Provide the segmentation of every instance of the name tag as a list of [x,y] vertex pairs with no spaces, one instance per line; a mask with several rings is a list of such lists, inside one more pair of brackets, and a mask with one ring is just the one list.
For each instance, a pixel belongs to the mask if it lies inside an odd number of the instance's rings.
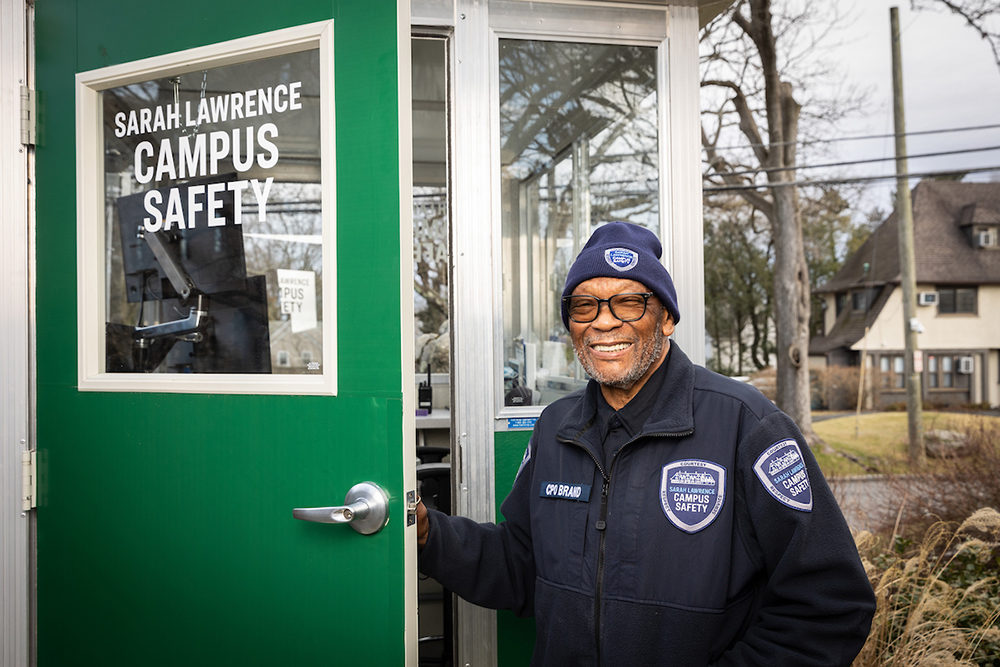
[[569,484],[550,482],[541,482],[540,497],[551,498],[565,499],[583,502],[588,502],[590,495],[592,486],[581,484]]

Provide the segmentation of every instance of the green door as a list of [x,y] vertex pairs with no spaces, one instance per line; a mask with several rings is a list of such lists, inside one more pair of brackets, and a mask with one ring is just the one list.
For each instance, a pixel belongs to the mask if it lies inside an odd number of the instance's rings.
[[[36,4],[35,55],[40,122],[36,161],[37,441],[40,477],[37,517],[37,657],[39,665],[388,665],[415,662],[414,533],[407,525],[406,492],[413,490],[412,396],[403,390],[403,368],[413,369],[402,342],[412,345],[403,311],[413,296],[401,292],[408,203],[400,201],[400,138],[399,40],[408,48],[408,19],[398,20],[397,0],[306,0],[294,2],[175,0],[169,3],[53,0]],[[144,377],[191,371],[206,361],[173,364],[134,356],[115,369],[109,341],[101,370],[132,371],[134,390],[80,390],[79,357],[90,354],[76,327],[91,302],[100,304],[102,335],[112,338],[111,310],[103,295],[78,295],[78,249],[90,241],[78,229],[77,190],[90,184],[89,166],[77,167],[75,74],[332,19],[336,116],[335,227],[334,279],[322,283],[336,291],[335,303],[335,392],[255,391],[143,390]],[[276,350],[288,324],[285,295],[276,296],[289,275],[278,270],[260,279],[260,333],[271,347],[247,377],[319,366],[308,349]],[[368,537],[344,526],[294,520],[292,508],[341,505],[349,488],[363,480],[377,483],[389,496],[389,525]],[[138,330],[174,307],[182,320],[194,302],[168,297],[177,277],[158,281],[152,300],[123,307],[136,319],[124,344],[135,347]],[[172,168],[136,147],[135,173]],[[278,242],[248,223],[245,232],[247,274],[254,261],[248,239]],[[117,285],[130,271],[109,259],[101,279]],[[199,347],[189,331],[170,340],[174,351]],[[208,312],[220,330],[226,321],[214,295]],[[209,69],[201,78],[201,98],[215,94]],[[295,238],[296,245],[291,270],[311,245]],[[310,194],[287,195],[286,204],[310,205]],[[274,104],[295,104],[287,86]],[[164,339],[149,333],[147,356]],[[268,133],[246,136],[267,147]],[[266,180],[251,174],[259,196]],[[269,168],[265,151],[257,167]]]

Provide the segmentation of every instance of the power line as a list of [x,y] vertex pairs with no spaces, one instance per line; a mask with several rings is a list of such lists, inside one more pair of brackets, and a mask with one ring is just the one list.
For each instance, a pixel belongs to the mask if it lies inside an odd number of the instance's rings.
[[[829,139],[777,142],[770,144],[756,143],[744,144],[722,147],[711,147],[715,150],[734,150],[740,148],[773,147],[797,144],[803,146],[847,141],[894,138],[898,135],[894,133],[875,135],[862,135],[851,137],[840,137]],[[992,125],[971,126],[920,131],[903,133],[902,136],[914,136],[979,130],[1000,128],[1000,124],[990,124]]]
[[[873,158],[842,162],[800,165],[788,167],[779,167],[756,169],[752,169],[730,172],[714,172],[720,176],[733,176],[763,173],[772,173],[784,171],[793,171],[805,169],[835,167],[889,161],[895,161],[897,156]],[[1000,150],[1000,145],[984,147],[918,154],[904,156],[908,159],[915,159],[996,150]]]
[[703,188],[703,193],[708,194],[719,192],[766,189],[778,187],[801,186],[810,186],[840,184],[886,180],[893,180],[903,176],[910,178],[926,178],[942,176],[958,176],[973,173],[1000,172],[1000,166],[989,167],[916,173],[911,173],[903,175],[895,174],[876,176],[793,181],[759,185],[731,186],[712,186]]

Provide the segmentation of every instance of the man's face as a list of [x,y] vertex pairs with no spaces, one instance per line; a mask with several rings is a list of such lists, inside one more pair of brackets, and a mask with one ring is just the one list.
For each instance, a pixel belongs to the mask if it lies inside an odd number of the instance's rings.
[[[651,296],[642,319],[630,322],[623,322],[612,315],[607,303],[602,303],[597,319],[588,323],[569,322],[569,329],[576,354],[587,373],[602,385],[627,390],[640,380],[644,381],[655,369],[654,364],[662,359],[667,339],[674,331],[673,321],[655,296]],[[599,277],[582,282],[573,290],[572,295],[589,295],[604,299],[616,294],[649,292],[648,288],[637,281],[613,278]]]

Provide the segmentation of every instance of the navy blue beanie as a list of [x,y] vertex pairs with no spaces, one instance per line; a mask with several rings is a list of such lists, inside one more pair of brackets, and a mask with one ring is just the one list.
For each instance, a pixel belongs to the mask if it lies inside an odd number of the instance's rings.
[[[594,277],[607,277],[633,280],[643,284],[654,293],[672,317],[675,324],[679,321],[676,293],[671,277],[659,260],[662,254],[661,245],[655,234],[643,227],[635,224],[622,222],[610,222],[595,230],[569,270],[563,296],[571,295],[574,289],[581,283]],[[562,320],[569,329],[568,311],[564,300],[562,306]]]

